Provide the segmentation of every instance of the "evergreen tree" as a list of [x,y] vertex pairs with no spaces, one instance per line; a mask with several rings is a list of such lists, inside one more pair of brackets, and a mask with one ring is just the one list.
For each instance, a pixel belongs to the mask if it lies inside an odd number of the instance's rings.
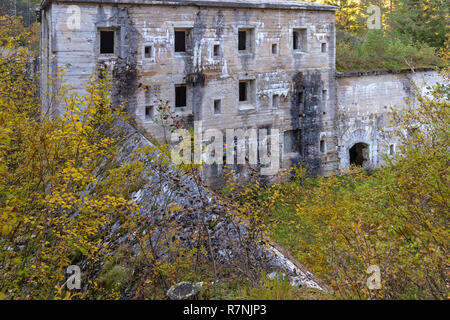
[[398,0],[394,2],[394,9],[390,15],[390,26],[393,31],[416,42],[424,42],[435,48],[442,48],[449,35],[449,31],[448,22],[450,5],[449,0]]

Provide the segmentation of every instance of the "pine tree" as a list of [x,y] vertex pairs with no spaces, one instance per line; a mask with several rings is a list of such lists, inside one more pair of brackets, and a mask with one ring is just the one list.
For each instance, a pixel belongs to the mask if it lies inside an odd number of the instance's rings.
[[435,48],[442,48],[449,35],[448,19],[449,13],[449,0],[398,0],[394,2],[394,8],[390,16],[390,26],[393,31],[415,42],[424,42]]

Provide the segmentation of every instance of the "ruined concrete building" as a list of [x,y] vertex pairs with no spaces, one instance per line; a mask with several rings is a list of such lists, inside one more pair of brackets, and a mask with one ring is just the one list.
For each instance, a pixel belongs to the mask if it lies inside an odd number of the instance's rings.
[[[378,128],[388,126],[388,106],[396,104],[404,107],[404,98],[414,95],[409,80],[431,82],[436,80],[435,73],[362,74],[337,74],[335,68],[335,13],[340,8],[315,3],[285,0],[43,0],[40,13],[41,25],[42,90],[54,90],[55,83],[48,81],[48,76],[56,76],[58,69],[66,69],[65,77],[75,90],[82,93],[91,74],[100,66],[106,67],[112,75],[114,104],[126,103],[128,112],[133,116],[135,126],[146,135],[164,140],[170,135],[161,115],[165,106],[170,106],[176,120],[189,127],[196,121],[202,121],[202,129],[235,129],[262,128],[279,130],[280,162],[283,168],[300,164],[306,166],[312,174],[322,174],[348,167],[350,162],[371,168],[380,163],[383,154],[394,154],[396,141],[383,141]],[[208,181],[214,186],[223,174],[221,166],[211,165],[207,170]],[[236,166],[238,175],[242,170],[241,166]],[[54,106],[54,112],[63,111]]]

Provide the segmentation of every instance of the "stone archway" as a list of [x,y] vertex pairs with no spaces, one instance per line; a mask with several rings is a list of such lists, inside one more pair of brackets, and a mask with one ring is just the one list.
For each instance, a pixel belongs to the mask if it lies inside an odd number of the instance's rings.
[[369,145],[367,143],[359,142],[353,145],[349,150],[349,161],[350,165],[354,165],[362,167],[368,167],[370,151],[369,149]]
[[351,157],[350,153],[356,153],[352,162],[353,163],[367,169],[370,168],[375,168],[377,164],[377,150],[378,148],[375,133],[370,126],[366,130],[362,129],[358,129],[353,131],[349,130],[345,132],[340,141],[341,147],[339,153],[340,160],[339,169],[348,169],[351,163]]

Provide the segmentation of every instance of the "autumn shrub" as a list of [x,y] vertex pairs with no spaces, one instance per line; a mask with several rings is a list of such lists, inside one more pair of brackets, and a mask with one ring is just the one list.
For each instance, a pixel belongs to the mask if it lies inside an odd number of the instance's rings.
[[[37,93],[37,82],[28,67],[29,50],[12,35],[6,37],[0,57],[0,232],[0,299],[114,299],[121,298],[164,299],[169,288],[177,282],[186,281],[210,283],[215,298],[217,280],[232,279],[251,274],[257,269],[254,256],[260,234],[255,223],[255,232],[232,220],[232,210],[228,211],[222,204],[211,201],[211,194],[203,187],[197,165],[184,164],[177,166],[171,163],[169,146],[162,144],[133,145],[128,137],[136,132],[128,123],[121,106],[111,106],[110,85],[107,70],[96,72],[87,85],[85,96],[80,96],[62,83],[61,79],[50,79],[50,87],[54,88],[42,105]],[[69,291],[66,285],[66,270],[69,265],[78,265],[82,272],[82,289]],[[197,209],[181,206],[172,200],[174,195],[182,191],[187,198],[196,188],[201,206]],[[248,230],[242,234],[243,241],[220,239],[213,233],[229,224],[229,232]],[[145,186],[153,191],[139,206],[131,197]],[[217,261],[220,247],[227,240],[234,256]],[[58,102],[62,114],[58,115],[49,112]],[[182,181],[189,180],[189,192]],[[210,218],[220,216],[220,224]]]
[[107,80],[95,79],[88,85],[88,94],[82,98],[74,94],[64,98],[66,113],[60,117],[51,118],[40,115],[39,99],[36,95],[36,82],[27,69],[28,49],[15,46],[12,40],[7,47],[10,51],[0,55],[0,118],[2,143],[0,147],[2,162],[0,181],[1,232],[0,245],[0,292],[10,298],[54,298],[58,295],[57,287],[64,283],[65,267],[79,259],[97,261],[105,254],[107,249],[100,245],[104,229],[120,211],[134,211],[137,207],[122,195],[113,191],[113,184],[106,186],[104,181],[99,181],[96,172],[101,164],[111,162],[117,152],[118,144],[106,130],[120,115],[120,111],[110,107]]

